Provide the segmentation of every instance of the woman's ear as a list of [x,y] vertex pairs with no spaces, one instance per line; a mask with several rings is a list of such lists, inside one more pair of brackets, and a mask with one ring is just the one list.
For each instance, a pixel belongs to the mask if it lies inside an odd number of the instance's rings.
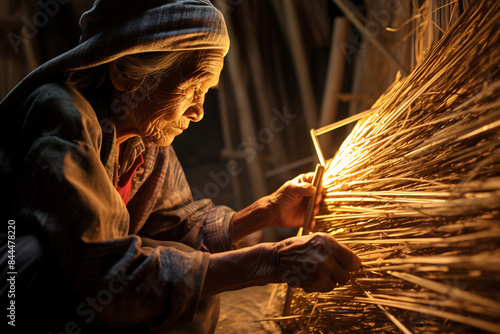
[[116,60],[108,64],[108,71],[110,78],[111,81],[116,90],[121,91],[126,91],[129,87],[131,83],[132,79],[126,76],[122,73],[117,66],[117,62]]

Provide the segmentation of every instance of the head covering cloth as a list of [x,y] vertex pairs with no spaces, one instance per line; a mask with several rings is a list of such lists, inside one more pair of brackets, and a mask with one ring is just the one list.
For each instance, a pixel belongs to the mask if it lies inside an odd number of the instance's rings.
[[226,54],[229,48],[229,39],[223,15],[207,0],[96,0],[92,8],[83,14],[80,20],[80,25],[82,32],[79,45],[43,64],[28,75],[0,102],[0,120],[4,125],[9,122],[14,109],[37,87],[52,80],[60,80],[66,71],[83,69],[98,66],[112,61],[126,55],[148,52],[177,51],[211,49],[222,50]]

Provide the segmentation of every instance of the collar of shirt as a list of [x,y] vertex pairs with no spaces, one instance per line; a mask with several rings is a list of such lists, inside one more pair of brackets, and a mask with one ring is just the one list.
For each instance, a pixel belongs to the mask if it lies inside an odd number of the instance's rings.
[[116,128],[114,123],[109,115],[103,115],[101,109],[96,113],[100,119],[100,123],[103,137],[100,156],[107,173],[116,188],[120,176],[127,172],[134,163],[139,155],[141,155],[145,150],[145,145],[141,137],[134,137],[126,141],[124,153],[118,162],[119,149],[116,143]]
[[125,147],[123,151],[123,156],[119,156],[119,161],[120,167],[118,172],[120,177],[125,173],[132,167],[136,160],[138,156],[142,154],[145,150],[145,145],[141,137],[137,136],[129,139],[124,143]]

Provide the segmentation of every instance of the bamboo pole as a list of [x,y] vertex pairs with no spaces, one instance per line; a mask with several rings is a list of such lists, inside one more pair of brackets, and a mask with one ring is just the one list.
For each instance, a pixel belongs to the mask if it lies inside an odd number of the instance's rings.
[[[345,60],[341,48],[342,45],[347,43],[350,33],[350,25],[348,20],[343,17],[338,17],[334,19],[329,61],[327,73],[325,89],[323,95],[319,125],[321,127],[332,123],[336,121],[339,104],[339,99],[343,84],[345,65]],[[332,150],[333,134],[324,135],[320,140],[321,145],[327,157],[331,157],[333,154]]]
[[299,86],[302,103],[302,108],[306,121],[307,128],[314,128],[317,126],[318,112],[313,90],[313,87],[306,54],[305,49],[300,30],[300,26],[295,7],[295,2],[290,0],[282,0],[281,5],[282,3],[288,34],[288,41],[291,49]]
[[[227,102],[227,94],[224,80],[221,80],[219,84],[218,95],[219,108],[221,120],[222,132],[225,150],[231,151],[236,147],[232,139],[228,105]],[[235,208],[243,208],[243,203],[242,198],[241,187],[238,174],[231,173],[231,184],[233,191],[233,196],[235,203]],[[221,155],[223,156],[221,151]]]
[[373,108],[369,109],[349,117],[329,125],[324,126],[318,129],[316,129],[316,134],[317,136],[322,135],[330,131],[332,131],[338,128],[356,121],[369,116],[371,115],[379,109],[377,108]]
[[[226,57],[226,64],[232,86],[234,90],[236,106],[238,111],[239,130],[243,141],[248,142],[250,138],[256,138],[256,132],[251,105],[246,89],[246,85],[241,72],[242,66],[240,62],[241,53],[237,39],[232,39],[231,44],[231,48]],[[245,160],[248,167],[248,172],[250,176],[251,182],[252,193],[254,200],[267,194],[267,191],[261,164],[258,155],[252,158],[248,157]],[[235,36],[234,29],[232,23],[231,15],[226,14],[225,19],[228,30],[229,36]],[[224,0],[219,0],[215,3],[219,3]],[[225,5],[220,8],[227,8]]]
[[284,165],[272,170],[266,171],[265,176],[269,178],[292,170],[299,167],[313,163],[316,159],[314,156],[310,156],[305,158],[297,160],[288,164]]
[[409,72],[386,47],[384,47],[376,37],[368,33],[366,27],[359,18],[361,14],[357,12],[356,8],[352,5],[348,5],[349,1],[347,0],[332,0],[339,8],[349,20],[364,36],[368,40],[385,56],[391,61],[404,76],[408,76]]
[[[264,126],[268,126],[273,116],[272,109],[271,87],[268,86],[269,81],[265,79],[265,73],[261,58],[262,54],[259,44],[255,35],[254,23],[252,22],[250,14],[251,10],[249,2],[241,3],[248,15],[242,15],[243,25],[243,32],[247,46],[247,52],[250,68],[250,78],[251,76],[256,96],[256,100],[258,107],[258,111],[261,116],[261,121]],[[275,133],[272,141],[269,142],[268,145],[273,166],[278,166],[282,165],[287,161],[282,140],[278,133]]]

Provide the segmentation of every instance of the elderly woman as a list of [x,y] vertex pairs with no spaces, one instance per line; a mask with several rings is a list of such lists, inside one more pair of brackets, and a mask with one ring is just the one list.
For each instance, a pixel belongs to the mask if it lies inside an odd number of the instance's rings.
[[[359,258],[326,234],[318,234],[240,249],[236,249],[238,240],[255,231],[272,226],[300,227],[304,218],[304,199],[316,191],[310,183],[311,175],[302,175],[286,183],[274,193],[237,212],[206,200],[194,201],[171,144],[189,125],[202,119],[204,96],[210,88],[217,85],[229,41],[223,17],[207,0],[99,0],[81,18],[82,38],[77,47],[43,65],[24,79],[0,104],[0,142],[1,190],[9,196],[1,203],[2,221],[16,227],[2,245],[2,299],[15,306],[14,317],[16,327],[30,332],[75,333],[202,333],[214,331],[218,316],[218,292],[281,281],[308,291],[328,291],[349,280],[349,271],[360,267]],[[11,275],[14,279],[15,298],[8,294],[12,290]],[[9,258],[16,266],[6,268]]]

